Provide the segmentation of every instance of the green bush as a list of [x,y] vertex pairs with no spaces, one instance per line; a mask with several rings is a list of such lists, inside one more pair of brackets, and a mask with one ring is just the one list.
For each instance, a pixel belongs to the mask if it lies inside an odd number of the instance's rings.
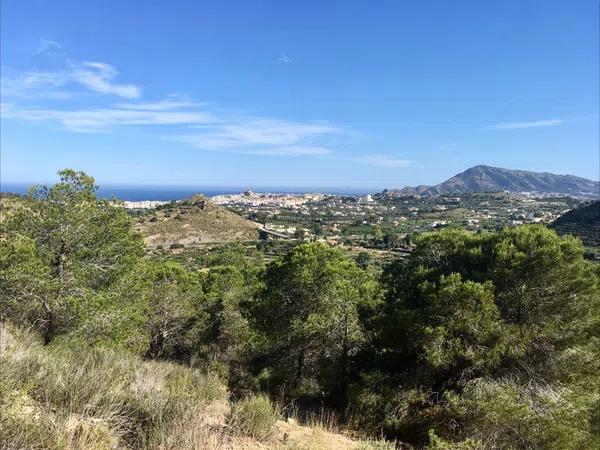
[[264,395],[257,395],[243,399],[233,406],[230,414],[228,418],[228,422],[233,429],[238,433],[260,440],[266,440],[273,436],[275,429],[275,423],[280,416],[274,404]]
[[437,436],[432,429],[429,433],[429,444],[426,449],[433,450],[480,450],[486,448],[481,442],[476,441],[469,439],[459,442],[449,442]]

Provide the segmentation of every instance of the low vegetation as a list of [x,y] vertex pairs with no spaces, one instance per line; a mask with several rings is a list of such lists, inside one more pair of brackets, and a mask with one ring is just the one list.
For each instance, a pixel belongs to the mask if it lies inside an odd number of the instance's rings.
[[352,258],[339,248],[316,242],[297,244],[266,265],[243,245],[201,256],[200,260],[144,256],[143,243],[127,213],[110,202],[96,200],[94,180],[82,173],[64,170],[57,185],[32,191],[1,221],[0,274],[2,345],[0,439],[6,448],[247,448],[260,445],[270,448],[508,448],[572,449],[600,447],[600,266],[584,259],[581,241],[571,236],[561,237],[542,225],[530,225],[488,233],[448,229],[416,236],[410,257],[394,260],[382,267],[371,265],[367,256]]
[[196,195],[182,202],[172,203],[160,206],[149,215],[143,215],[135,222],[135,229],[143,235],[146,245],[152,248],[160,246],[175,249],[190,245],[219,242],[256,240],[258,236],[258,230],[256,224],[239,216],[234,213],[213,204],[204,196]]
[[[174,448],[170,443],[190,441],[191,435],[211,440],[210,419],[226,401],[225,389],[217,378],[189,368],[166,362],[145,362],[134,356],[104,348],[82,346],[68,341],[45,346],[32,335],[12,329],[4,332],[8,341],[1,360],[3,369],[0,375],[0,400],[2,412],[0,416],[0,440],[3,448],[38,448],[42,449],[79,448],[116,448],[122,446],[137,448],[158,447]],[[202,448],[199,442],[196,448]]]
[[128,353],[97,347],[91,347],[68,341],[46,345],[34,334],[10,326],[3,329],[3,351],[0,360],[3,369],[0,373],[0,449],[106,449],[129,448],[192,449],[200,450],[238,448],[309,448],[313,449],[350,448],[367,450],[385,448],[384,441],[352,439],[328,430],[316,421],[310,427],[300,426],[293,420],[281,421],[276,405],[264,395],[250,396],[231,404],[221,379],[202,371],[165,361],[145,361]]
[[253,437],[259,440],[268,440],[275,432],[275,425],[279,415],[277,409],[270,399],[264,395],[257,395],[248,397],[238,402],[232,409],[227,421],[237,433]]

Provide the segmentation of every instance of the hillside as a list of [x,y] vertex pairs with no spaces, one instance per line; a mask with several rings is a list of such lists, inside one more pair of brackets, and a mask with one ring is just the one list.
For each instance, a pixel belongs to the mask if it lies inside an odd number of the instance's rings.
[[[217,449],[270,448],[275,449],[366,448],[465,449],[519,448],[546,449],[549,443],[560,449],[600,448],[597,424],[600,349],[594,337],[600,325],[598,266],[585,259],[579,240],[561,236],[541,224],[526,224],[478,233],[451,226],[396,242],[388,236],[388,244],[410,244],[410,251],[391,255],[384,268],[364,251],[354,256],[344,247],[317,241],[293,243],[270,262],[261,257],[274,249],[270,243],[190,246],[183,251],[142,251],[141,236],[133,230],[133,214],[143,225],[209,219],[208,228],[222,212],[202,196],[161,206],[157,211],[127,210],[117,202],[96,199],[96,180],[82,172],[63,170],[58,183],[14,202],[24,208],[6,215],[0,226],[0,449]],[[479,204],[491,218],[498,203],[515,218],[549,218],[541,206],[533,216],[512,203],[508,192],[425,198],[421,206],[408,206],[408,199],[393,199],[410,209],[424,208],[427,215],[446,210],[453,219]],[[577,202],[563,198],[557,207],[564,212]],[[388,441],[360,442],[375,435]],[[508,345],[519,350],[503,359]],[[383,229],[371,231],[383,242]]]
[[319,417],[302,424],[293,418],[284,419],[278,407],[259,394],[232,404],[222,381],[215,376],[186,366],[164,361],[149,361],[132,355],[103,348],[78,347],[74,342],[69,346],[43,346],[35,334],[0,323],[0,363],[3,369],[0,374],[0,449],[80,449],[103,450],[128,448],[214,450],[237,449],[317,449],[392,450],[396,446],[390,441],[350,438]]
[[186,245],[198,243],[224,242],[239,240],[255,240],[258,236],[257,225],[241,217],[214,204],[203,195],[198,194],[180,202],[174,202],[160,207],[148,214],[141,217],[135,227],[144,237],[147,246],[154,247],[161,245],[165,247],[175,244]]
[[600,201],[596,201],[586,205],[572,210],[566,213],[554,221],[550,226],[560,234],[571,234],[580,238],[584,245],[591,247],[600,247]]
[[399,195],[414,195],[427,196],[441,194],[459,194],[469,192],[495,192],[499,191],[520,192],[554,193],[578,197],[597,198],[600,194],[600,183],[598,182],[571,175],[560,175],[544,172],[535,172],[500,168],[482,165],[478,165],[468,169],[435,186],[426,186],[406,187],[402,189],[387,191]]

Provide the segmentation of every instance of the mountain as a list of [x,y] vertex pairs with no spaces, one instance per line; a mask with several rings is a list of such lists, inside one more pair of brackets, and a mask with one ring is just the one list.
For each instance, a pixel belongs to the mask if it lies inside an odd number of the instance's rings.
[[571,234],[580,238],[584,245],[591,247],[600,247],[600,201],[593,201],[595,202],[571,210],[561,216],[549,226],[554,229],[560,234]]
[[143,234],[146,244],[150,247],[160,246],[169,247],[174,244],[184,245],[200,243],[221,242],[240,240],[254,240],[258,238],[258,225],[212,203],[205,195],[197,194],[181,202],[174,202],[158,207],[150,213],[141,217],[136,225],[136,229]]
[[571,175],[560,175],[544,172],[535,172],[520,170],[513,170],[482,165],[478,165],[468,169],[435,186],[426,186],[406,187],[402,189],[387,191],[397,195],[403,195],[426,196],[442,194],[458,194],[470,192],[494,192],[503,191],[569,195],[574,197],[595,198],[600,197],[600,183],[598,182]]

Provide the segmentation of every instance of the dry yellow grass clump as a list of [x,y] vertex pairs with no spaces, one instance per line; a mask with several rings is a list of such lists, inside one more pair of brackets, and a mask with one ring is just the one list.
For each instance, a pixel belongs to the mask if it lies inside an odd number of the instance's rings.
[[393,445],[382,442],[357,441],[328,429],[322,424],[314,423],[310,426],[302,426],[292,419],[282,421],[277,406],[264,396],[250,397],[232,405],[225,389],[217,377],[191,368],[167,362],[149,361],[107,349],[79,347],[69,342],[45,347],[30,333],[7,327],[2,335],[0,364],[0,448],[6,449],[252,449],[392,449]]

